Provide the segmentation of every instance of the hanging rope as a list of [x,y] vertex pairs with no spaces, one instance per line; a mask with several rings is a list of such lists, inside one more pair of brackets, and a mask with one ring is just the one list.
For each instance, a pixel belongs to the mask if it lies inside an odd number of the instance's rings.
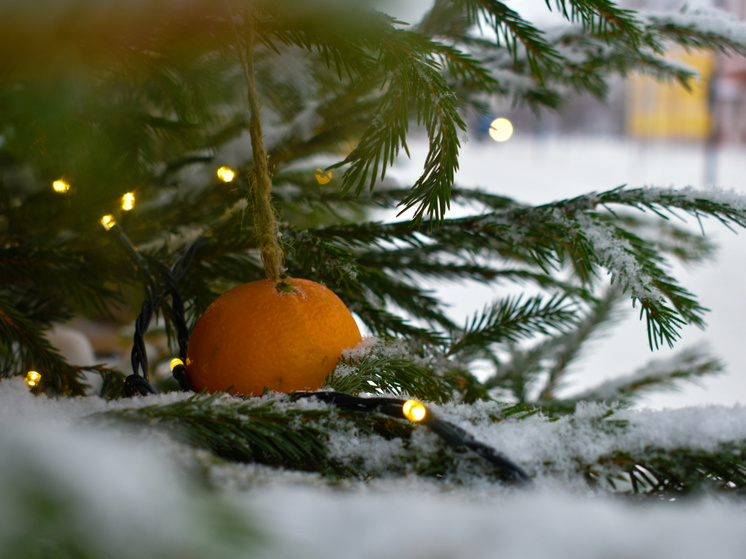
[[250,114],[249,129],[251,144],[253,165],[248,177],[253,211],[254,226],[267,279],[277,281],[282,273],[284,255],[279,243],[279,228],[271,202],[271,193],[272,185],[268,162],[268,156],[264,142],[261,119],[260,105],[255,81],[254,60],[254,47],[257,23],[255,15],[248,8],[243,14],[244,33],[241,35],[233,17],[236,48],[247,86],[247,101]]

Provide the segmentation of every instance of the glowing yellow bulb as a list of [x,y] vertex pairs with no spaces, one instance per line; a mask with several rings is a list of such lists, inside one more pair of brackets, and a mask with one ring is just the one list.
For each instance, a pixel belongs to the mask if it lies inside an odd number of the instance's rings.
[[330,182],[332,178],[332,172],[328,171],[324,172],[322,169],[318,168],[316,170],[315,176],[319,184],[325,185]]
[[103,216],[100,221],[104,227],[107,231],[111,229],[112,227],[116,225],[116,222],[113,215],[109,214],[108,214],[104,216]]
[[58,179],[53,182],[52,185],[55,192],[62,193],[68,192],[70,190],[70,186],[67,182],[62,179]]
[[489,131],[489,135],[497,142],[502,142],[507,140],[513,135],[513,125],[508,119],[500,117],[492,121]]
[[135,204],[135,197],[133,192],[129,192],[122,196],[122,209],[128,211],[133,209]]
[[235,177],[235,172],[227,166],[222,166],[217,170],[217,174],[218,178],[224,182],[231,182]]
[[402,406],[402,411],[405,417],[410,420],[414,422],[419,422],[423,420],[427,414],[427,410],[425,406],[421,403],[415,400],[410,399],[405,402]]
[[177,366],[183,366],[184,364],[182,360],[178,358],[173,358],[170,363],[170,368],[172,372]]
[[27,374],[25,378],[26,382],[29,387],[34,387],[38,385],[41,380],[41,374],[36,371],[30,370]]

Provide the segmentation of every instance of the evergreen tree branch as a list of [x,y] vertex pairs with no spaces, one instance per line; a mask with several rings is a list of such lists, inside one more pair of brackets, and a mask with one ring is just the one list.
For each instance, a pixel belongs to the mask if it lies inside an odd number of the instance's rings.
[[450,356],[462,351],[466,353],[493,343],[512,343],[539,334],[546,334],[563,331],[577,322],[577,310],[574,303],[561,296],[553,296],[548,300],[541,296],[530,297],[523,301],[521,296],[504,298],[487,307],[481,314],[476,314],[467,324],[463,332],[454,335],[448,352]]
[[70,366],[51,344],[45,334],[50,324],[40,323],[32,319],[18,308],[17,301],[13,302],[4,295],[0,295],[0,350],[3,360],[3,368],[0,374],[5,377],[25,375],[29,370],[35,370],[42,375],[42,389],[57,394],[82,395],[86,387],[82,374],[85,368]]
[[610,402],[617,401],[629,404],[636,402],[644,393],[653,390],[670,390],[678,385],[680,381],[687,381],[694,382],[701,377],[721,373],[723,369],[722,363],[708,354],[704,348],[698,347],[683,349],[670,358],[652,360],[644,366],[630,374],[610,380],[574,396],[571,400],[575,402],[584,401],[605,401]]
[[603,479],[613,490],[643,496],[657,498],[669,498],[686,495],[717,494],[743,494],[746,489],[746,452],[741,444],[723,444],[714,452],[691,449],[668,450],[656,448],[646,448],[643,454],[624,452],[616,452],[598,461],[608,468],[605,474],[599,475],[598,467],[589,466],[587,477],[595,486]]
[[360,358],[351,356],[342,360],[333,373],[327,380],[326,386],[336,391],[354,394],[366,393],[383,394],[414,398],[430,402],[443,402],[451,399],[451,388],[429,368],[416,363],[408,356],[388,355],[384,352],[374,350]]
[[482,25],[484,21],[493,30],[497,37],[498,45],[503,44],[510,54],[517,58],[519,43],[525,50],[529,66],[536,79],[541,82],[544,75],[554,73],[559,69],[560,59],[559,55],[546,40],[542,32],[504,4],[496,0],[454,0],[464,11],[469,22],[473,25]]
[[687,11],[685,7],[681,12],[657,13],[650,13],[644,14],[649,31],[664,39],[669,39],[687,48],[716,51],[746,55],[746,24],[729,13],[712,9]]
[[[449,205],[454,174],[458,167],[457,157],[460,144],[458,133],[465,130],[466,125],[458,113],[456,99],[431,56],[432,44],[408,32],[394,31],[387,36],[381,47],[381,66],[386,70],[385,81],[387,89],[376,112],[375,120],[364,134],[356,148],[341,162],[331,168],[349,165],[344,174],[343,192],[353,189],[359,195],[367,185],[372,189],[380,173],[380,180],[384,180],[386,169],[392,165],[401,148],[407,150],[406,136],[412,111],[417,115],[417,121],[425,127],[430,141],[429,151],[422,176],[413,185],[410,193],[401,201],[402,212],[415,207],[415,222],[420,222],[425,217],[441,222]],[[414,111],[409,107],[414,104]]]
[[546,381],[537,398],[537,404],[542,405],[549,405],[557,396],[556,392],[565,382],[569,366],[578,359],[588,343],[610,327],[618,318],[614,311],[622,296],[622,291],[617,287],[610,287],[605,294],[592,304],[587,313],[574,329],[560,336],[543,343],[542,345],[549,345],[548,352],[552,357],[551,365],[548,369]]

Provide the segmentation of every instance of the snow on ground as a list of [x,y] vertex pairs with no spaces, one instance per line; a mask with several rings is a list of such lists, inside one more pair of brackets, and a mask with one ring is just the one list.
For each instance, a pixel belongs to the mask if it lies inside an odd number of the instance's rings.
[[[521,202],[539,204],[620,186],[706,189],[714,187],[746,195],[746,149],[742,146],[721,146],[711,158],[702,144],[635,141],[615,138],[551,136],[542,138],[515,136],[503,143],[471,140],[463,144],[456,181],[458,186],[477,187],[489,192],[510,196]],[[703,387],[690,385],[675,394],[650,396],[643,401],[643,405],[658,408],[711,403],[725,404],[746,403],[746,370],[740,350],[746,325],[746,292],[743,279],[746,268],[746,230],[735,234],[713,220],[704,220],[705,233],[720,247],[714,261],[694,268],[675,266],[673,274],[711,311],[705,318],[709,327],[703,332],[693,327],[685,329],[677,348],[705,343],[726,363],[726,374],[703,381]],[[651,359],[672,355],[668,347],[652,353],[649,349],[645,325],[639,321],[638,314],[629,307],[626,320],[611,330],[610,335],[596,343],[580,364],[570,391],[578,392],[591,385],[632,372]],[[478,285],[456,286],[435,285],[438,296],[450,304],[452,315],[461,320],[479,310],[499,293],[497,289]],[[421,173],[426,147],[420,140],[410,145],[411,161],[402,157],[390,174],[406,186]],[[453,207],[452,215],[466,214],[463,208]],[[699,232],[699,224],[692,222],[692,231]]]

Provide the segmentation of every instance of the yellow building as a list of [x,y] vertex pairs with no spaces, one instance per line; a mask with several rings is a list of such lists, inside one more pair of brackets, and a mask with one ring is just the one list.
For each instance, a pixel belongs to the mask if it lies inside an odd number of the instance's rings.
[[712,126],[712,119],[709,96],[709,85],[715,65],[715,58],[711,53],[693,52],[689,53],[683,50],[671,52],[670,57],[697,71],[700,76],[690,82],[691,90],[687,89],[677,82],[660,82],[650,77],[642,75],[633,76],[630,82],[627,100],[627,131],[630,136],[640,138],[691,139],[696,140],[705,139],[710,133]]

